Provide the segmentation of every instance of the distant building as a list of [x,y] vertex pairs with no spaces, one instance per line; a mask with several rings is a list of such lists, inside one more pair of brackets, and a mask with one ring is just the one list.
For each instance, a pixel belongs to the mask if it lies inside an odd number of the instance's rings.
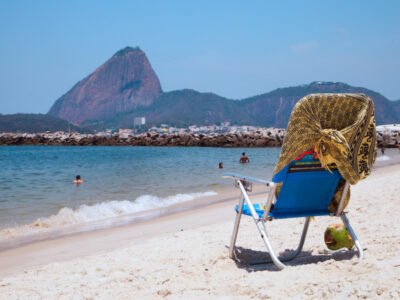
[[386,145],[395,145],[400,144],[400,124],[389,124],[387,125],[380,125],[376,127],[377,134],[377,138],[378,142],[380,142]]
[[135,117],[134,120],[134,126],[141,126],[145,125],[146,121],[146,118],[144,117]]

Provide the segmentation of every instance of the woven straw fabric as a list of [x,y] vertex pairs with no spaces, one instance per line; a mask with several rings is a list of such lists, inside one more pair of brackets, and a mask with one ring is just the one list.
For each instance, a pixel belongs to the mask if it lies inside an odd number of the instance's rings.
[[[278,172],[295,158],[306,150],[313,149],[317,152],[322,165],[329,170],[330,166],[334,164],[348,183],[354,184],[368,176],[375,161],[377,153],[376,130],[373,100],[364,94],[310,94],[297,102],[291,114],[286,135],[278,162],[274,170],[274,175]],[[337,206],[332,202],[332,211]],[[340,191],[337,191],[335,198],[337,198]]]

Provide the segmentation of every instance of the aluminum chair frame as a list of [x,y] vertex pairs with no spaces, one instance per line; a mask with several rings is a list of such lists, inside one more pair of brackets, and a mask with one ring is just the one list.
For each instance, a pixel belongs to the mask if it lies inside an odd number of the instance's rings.
[[[291,255],[283,257],[278,257],[275,253],[268,237],[266,226],[266,222],[274,220],[269,215],[272,205],[276,199],[275,198],[275,191],[278,186],[274,182],[233,173],[225,173],[223,177],[229,177],[235,179],[235,187],[240,188],[241,196],[238,205],[238,211],[236,216],[230,243],[229,253],[229,257],[236,260],[235,253],[235,247],[237,239],[244,204],[247,204],[255,224],[259,232],[272,261],[278,269],[282,270],[285,266],[284,262],[292,260],[301,253],[306,237],[308,230],[311,217],[305,217],[305,221],[299,244]],[[253,183],[257,184],[261,184],[269,187],[269,194],[266,202],[263,216],[260,218],[256,211],[252,202],[247,192]],[[341,217],[340,218],[351,236],[354,242],[358,252],[359,261],[363,260],[363,251],[359,240],[349,221],[346,213],[343,209],[346,194],[349,188],[349,183],[346,182],[343,192],[340,199],[338,209],[336,213],[329,216]]]

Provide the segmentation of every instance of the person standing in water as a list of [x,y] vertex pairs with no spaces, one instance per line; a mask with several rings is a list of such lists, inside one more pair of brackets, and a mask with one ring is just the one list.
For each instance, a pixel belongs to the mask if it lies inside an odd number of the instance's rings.
[[75,180],[73,182],[74,184],[79,185],[83,183],[83,178],[82,180],[80,175],[76,175]]
[[246,156],[245,152],[243,152],[241,157],[240,158],[239,162],[243,164],[245,163],[249,163],[250,161],[248,156]]

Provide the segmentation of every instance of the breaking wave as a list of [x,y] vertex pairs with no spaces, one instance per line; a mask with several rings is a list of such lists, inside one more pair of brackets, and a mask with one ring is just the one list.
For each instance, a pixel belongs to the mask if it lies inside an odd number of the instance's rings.
[[376,160],[379,161],[387,161],[391,159],[389,156],[385,155],[381,156],[378,156]]
[[97,203],[93,205],[81,205],[76,210],[66,207],[60,209],[57,214],[47,217],[38,219],[30,224],[0,230],[0,249],[10,247],[29,242],[51,238],[71,233],[86,231],[126,224],[134,221],[152,218],[165,214],[167,209],[173,205],[176,204],[210,196],[217,195],[215,191],[207,191],[209,192],[180,194],[163,198],[151,195],[144,195],[139,197],[133,201],[124,200],[120,201],[109,201]]

